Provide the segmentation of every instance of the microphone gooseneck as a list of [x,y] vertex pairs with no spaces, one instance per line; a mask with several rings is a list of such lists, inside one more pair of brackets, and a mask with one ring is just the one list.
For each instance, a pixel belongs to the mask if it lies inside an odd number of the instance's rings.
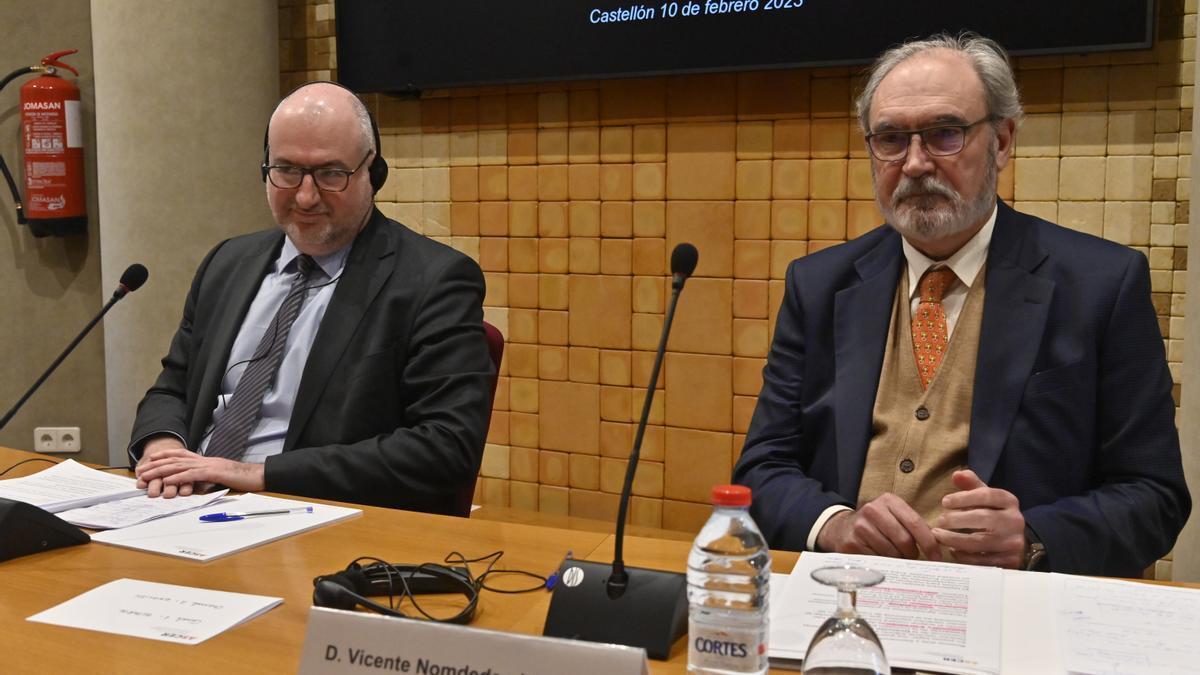
[[109,301],[105,304],[101,310],[83,329],[49,367],[6,414],[0,421],[0,429],[4,428],[16,413],[75,348],[90,331],[118,301],[127,294],[140,288],[148,278],[148,269],[144,266],[136,263],[129,266],[122,275],[120,282]]
[[630,456],[620,500],[616,526],[614,559],[611,574],[607,583],[607,591],[610,598],[620,597],[625,591],[630,580],[623,561],[623,542],[625,525],[634,477],[640,456],[640,451],[660,372],[671,327],[679,296],[686,281],[694,271],[698,262],[698,251],[691,243],[681,243],[675,247],[671,254],[672,291],[648,385],[643,407]]

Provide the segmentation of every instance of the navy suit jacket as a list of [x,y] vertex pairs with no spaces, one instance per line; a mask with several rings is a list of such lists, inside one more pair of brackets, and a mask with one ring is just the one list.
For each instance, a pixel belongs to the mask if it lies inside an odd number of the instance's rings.
[[[1147,259],[1136,251],[1017,212],[1000,202],[986,267],[986,290],[972,406],[967,463],[988,485],[1013,492],[1027,523],[1046,546],[1050,568],[1060,572],[1134,576],[1171,548],[1191,509],[1182,470],[1169,372],[1151,298]],[[759,399],[734,478],[754,490],[753,514],[773,547],[802,551],[815,520],[831,505],[855,506],[871,434],[873,410],[896,287],[905,267],[900,235],[887,224],[860,238],[791,262]]]
[[[410,230],[375,211],[354,242],[305,364],[282,453],[266,458],[265,480],[268,491],[398,508],[467,515],[470,491],[480,466],[489,416],[494,369],[489,356],[482,321],[484,281],[480,268],[467,256]],[[266,272],[282,246],[284,234],[276,229],[228,239],[209,252],[196,274],[161,373],[139,406],[132,435],[131,455],[139,457],[143,440],[156,433],[170,431],[197,449],[211,418],[234,339]]]

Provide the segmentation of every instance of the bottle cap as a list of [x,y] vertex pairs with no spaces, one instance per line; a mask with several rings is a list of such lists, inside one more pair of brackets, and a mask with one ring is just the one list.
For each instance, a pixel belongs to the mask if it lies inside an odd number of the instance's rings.
[[745,486],[737,485],[714,485],[712,489],[712,503],[716,506],[727,506],[744,507],[751,505],[751,489]]

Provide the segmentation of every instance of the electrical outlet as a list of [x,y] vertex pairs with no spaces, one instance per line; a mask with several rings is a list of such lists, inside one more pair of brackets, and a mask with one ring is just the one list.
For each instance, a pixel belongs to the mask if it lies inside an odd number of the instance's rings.
[[82,449],[80,427],[39,427],[34,429],[34,451],[45,453],[77,453]]

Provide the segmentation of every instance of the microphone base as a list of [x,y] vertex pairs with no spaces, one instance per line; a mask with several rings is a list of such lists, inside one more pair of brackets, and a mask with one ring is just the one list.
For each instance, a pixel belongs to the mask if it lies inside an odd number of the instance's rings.
[[87,543],[91,539],[86,533],[54,515],[26,503],[0,498],[0,562],[23,556],[63,547]]
[[650,657],[657,660],[666,660],[675,641],[686,633],[687,622],[686,576],[679,573],[628,567],[626,571],[629,577],[625,592],[617,598],[610,598],[607,583],[612,571],[612,564],[566,559],[558,572],[558,581],[553,591],[543,635],[644,648]]

